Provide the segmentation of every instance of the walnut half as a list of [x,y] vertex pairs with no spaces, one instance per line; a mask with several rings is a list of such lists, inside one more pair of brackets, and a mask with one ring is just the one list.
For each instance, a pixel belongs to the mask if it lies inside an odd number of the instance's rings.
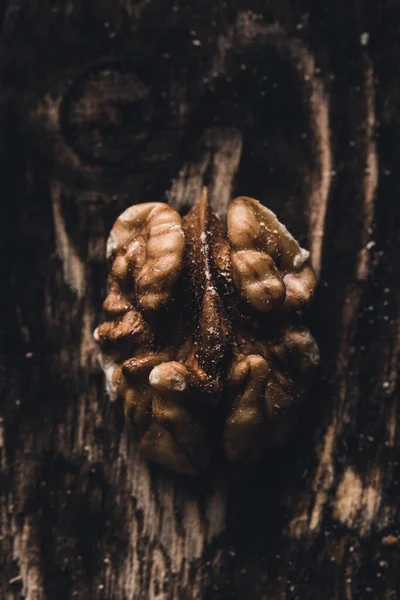
[[180,472],[193,475],[203,471],[221,447],[230,462],[243,463],[256,459],[267,446],[283,444],[291,434],[302,397],[308,392],[319,359],[318,348],[310,332],[298,324],[299,312],[312,298],[316,283],[308,252],[302,248],[271,211],[252,198],[242,197],[233,200],[228,208],[226,225],[212,212],[205,188],[196,205],[183,219],[172,207],[159,202],[129,207],[117,220],[111,232],[107,247],[110,267],[107,297],[102,305],[109,319],[96,329],[95,338],[101,349],[101,361],[111,396],[123,398],[126,418],[138,439],[139,447],[148,459]]

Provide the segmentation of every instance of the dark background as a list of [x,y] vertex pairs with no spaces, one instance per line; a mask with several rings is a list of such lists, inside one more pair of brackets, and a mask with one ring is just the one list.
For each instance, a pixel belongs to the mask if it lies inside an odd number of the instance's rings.
[[[1,530],[0,597],[6,599],[135,599],[277,600],[396,599],[399,595],[399,455],[398,450],[400,237],[400,3],[396,1],[215,1],[109,0],[72,1],[4,0],[1,6],[0,182],[1,186],[1,329],[0,514]],[[312,253],[313,263],[320,276],[319,292],[306,318],[321,348],[322,366],[314,390],[303,409],[296,438],[284,449],[275,451],[242,472],[216,464],[206,476],[191,480],[143,463],[124,429],[121,408],[107,400],[91,331],[100,320],[106,280],[105,239],[116,216],[132,202],[167,201],[186,211],[204,183],[209,185],[214,208],[223,213],[230,196],[251,194],[272,208]]]

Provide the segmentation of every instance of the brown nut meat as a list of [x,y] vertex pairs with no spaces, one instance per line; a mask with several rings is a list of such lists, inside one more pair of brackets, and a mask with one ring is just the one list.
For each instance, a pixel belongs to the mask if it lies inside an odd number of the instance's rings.
[[109,285],[109,294],[103,307],[106,311],[113,314],[119,314],[133,301],[143,310],[157,310],[168,302],[172,289],[180,274],[184,249],[184,235],[180,216],[174,209],[163,203],[148,203],[132,206],[123,212],[114,224],[107,242],[107,256],[112,262]]
[[232,263],[234,282],[243,300],[256,310],[264,312],[282,304],[284,308],[299,310],[311,300],[316,284],[316,278],[309,260],[309,252],[301,247],[283,224],[279,222],[275,214],[256,200],[246,197],[239,197],[230,204],[227,217],[228,238],[232,248]]
[[[316,282],[307,251],[302,249],[272,212],[253,199],[241,197],[230,203],[226,225],[211,211],[206,188],[193,209],[182,219],[174,209],[160,202],[129,207],[117,220],[111,232],[107,248],[110,265],[107,296],[103,307],[109,319],[95,330],[95,338],[101,348],[101,359],[110,396],[123,398],[126,419],[133,429],[141,450],[148,459],[185,474],[195,475],[207,467],[222,438],[226,458],[234,463],[255,460],[267,446],[283,444],[292,432],[301,398],[308,392],[318,360],[318,347],[307,328],[291,324],[291,311],[297,311],[311,300]],[[273,324],[268,321],[268,312],[274,308]]]
[[188,383],[185,366],[175,361],[168,361],[169,355],[165,353],[130,359],[123,364],[122,369],[126,380],[122,380],[118,392],[125,400],[124,408],[127,421],[131,424],[139,439],[139,447],[147,458],[177,471],[192,475],[204,469],[209,461],[209,451],[202,423],[192,415],[190,408],[192,403],[189,395],[196,396],[196,389]]
[[305,395],[312,382],[312,375],[319,362],[319,354],[317,344],[309,331],[304,327],[284,325],[276,340],[270,342],[255,340],[242,331],[236,336],[232,366],[228,377],[229,395],[232,399],[230,412],[225,426],[224,435],[225,452],[228,459],[235,462],[247,462],[258,457],[266,447],[284,444],[292,434],[296,419],[299,402]]

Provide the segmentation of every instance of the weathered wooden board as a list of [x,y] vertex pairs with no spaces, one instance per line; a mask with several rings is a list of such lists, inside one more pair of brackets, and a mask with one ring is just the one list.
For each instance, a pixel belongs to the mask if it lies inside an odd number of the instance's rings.
[[[5,0],[1,6],[1,254],[3,288],[1,318],[1,546],[0,597],[7,599],[254,599],[394,599],[400,596],[398,401],[399,394],[400,208],[400,4],[397,0],[330,2],[233,0],[229,2],[130,0],[86,2]],[[321,281],[316,300],[307,317],[322,352],[322,371],[303,413],[297,436],[286,449],[274,452],[241,472],[219,464],[200,479],[187,479],[144,464],[124,430],[121,408],[108,402],[91,332],[100,319],[106,279],[105,238],[118,213],[133,202],[167,200],[185,212],[204,183],[209,185],[213,206],[222,214],[230,197],[241,194],[253,195],[272,208],[311,251]]]

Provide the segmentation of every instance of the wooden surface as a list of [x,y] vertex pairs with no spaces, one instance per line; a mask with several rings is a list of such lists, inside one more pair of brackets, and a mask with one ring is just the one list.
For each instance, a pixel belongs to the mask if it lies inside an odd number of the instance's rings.
[[[1,530],[0,597],[6,599],[130,599],[280,600],[393,599],[400,597],[398,389],[399,382],[400,218],[400,5],[399,1],[212,1],[104,0],[94,2],[5,0],[1,5],[0,59],[2,70],[0,113],[2,269],[1,352],[0,510]],[[320,278],[319,292],[307,318],[322,351],[322,368],[292,444],[240,472],[216,464],[208,475],[192,480],[143,463],[124,431],[121,408],[108,402],[91,332],[101,318],[106,279],[105,238],[117,214],[134,202],[167,200],[185,212],[204,183],[209,184],[213,206],[222,213],[230,196],[253,195],[272,208],[310,250]]]

